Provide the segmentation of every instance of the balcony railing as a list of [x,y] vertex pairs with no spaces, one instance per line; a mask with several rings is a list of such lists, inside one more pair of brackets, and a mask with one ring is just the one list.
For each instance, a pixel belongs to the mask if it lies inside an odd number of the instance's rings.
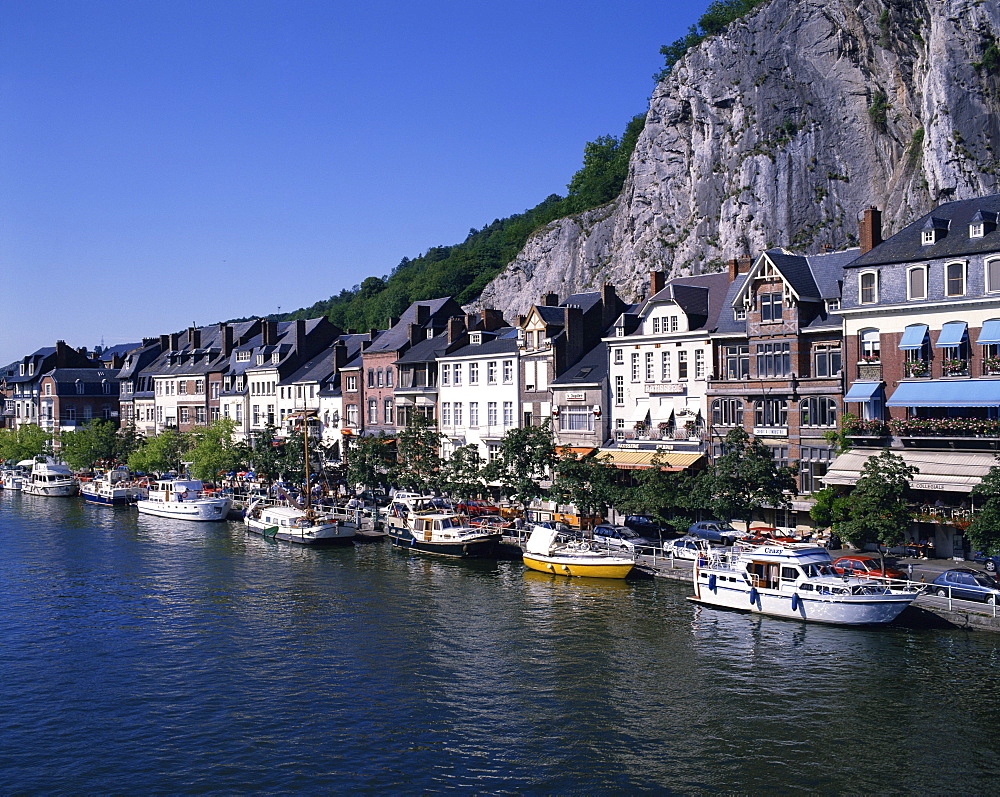
[[858,370],[858,379],[864,381],[881,381],[882,377],[882,366],[880,362],[876,361],[864,361],[858,363],[857,372]]
[[893,435],[901,437],[953,437],[976,438],[1000,438],[1000,420],[968,418],[911,418],[909,419],[871,420],[848,420],[844,422],[843,429],[844,433],[850,436],[872,436],[877,437]]
[[619,429],[614,433],[617,440],[640,440],[663,441],[686,440],[701,436],[703,429],[699,427],[676,426],[661,428],[657,427],[649,428]]

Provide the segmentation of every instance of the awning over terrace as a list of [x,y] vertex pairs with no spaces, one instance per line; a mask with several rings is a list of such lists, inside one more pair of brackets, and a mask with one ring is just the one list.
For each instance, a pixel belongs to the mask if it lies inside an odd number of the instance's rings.
[[[918,471],[909,482],[912,489],[921,490],[969,493],[996,462],[993,453],[965,452],[942,452],[911,450],[892,451],[900,455],[908,465],[916,467]],[[863,450],[855,449],[839,456],[831,463],[827,473],[821,480],[828,485],[852,485],[857,482],[869,457],[880,455],[881,450]]]
[[890,407],[985,407],[1000,406],[1000,379],[971,379],[963,380],[901,382],[885,404]]
[[666,463],[662,469],[669,471],[678,472],[687,469],[702,459],[703,455],[698,453],[645,450],[613,449],[600,449],[598,453],[601,457],[608,454],[612,459],[612,464],[621,469],[646,469],[654,467],[652,459],[659,452],[662,461]]

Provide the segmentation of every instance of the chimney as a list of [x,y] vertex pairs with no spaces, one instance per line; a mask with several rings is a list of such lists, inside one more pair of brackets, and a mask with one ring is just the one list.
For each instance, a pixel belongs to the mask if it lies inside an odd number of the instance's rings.
[[155,337],[147,337],[142,339],[142,346],[143,348],[151,346],[159,342],[159,339]]
[[170,336],[166,334],[159,335],[159,340],[161,353],[169,350],[170,346]]
[[277,321],[273,320],[262,319],[261,327],[262,341],[262,345],[267,346],[277,344]]
[[224,357],[229,357],[233,351],[234,345],[234,329],[228,324],[223,322],[218,325],[220,335],[222,351]]
[[559,352],[557,352],[556,370],[558,374],[562,373],[585,353],[585,339],[583,324],[583,313],[581,308],[577,306],[566,306],[564,310],[564,328],[563,332],[565,344],[562,354],[562,362],[559,362]]
[[427,337],[423,332],[423,326],[417,323],[411,323],[409,326],[409,342],[411,346],[416,344]]
[[601,332],[607,329],[616,319],[620,314],[620,302],[613,284],[605,282],[602,287],[602,301],[600,321],[601,327]]
[[189,327],[187,331],[188,341],[189,346],[194,349],[201,348],[201,334],[200,329],[193,327]]
[[733,258],[728,261],[729,273],[729,282],[734,281],[739,274],[748,272],[752,263],[752,258],[746,255],[743,255],[736,258]]
[[333,344],[334,362],[335,371],[338,371],[342,370],[347,361],[347,348],[345,342],[342,340],[338,340]]
[[419,304],[416,307],[416,324],[423,325],[429,322],[430,318],[430,306]]
[[465,325],[466,330],[482,329],[479,319],[483,318],[482,314],[471,313],[466,313],[464,317]]
[[387,328],[390,329],[396,326],[399,321],[399,317],[389,317],[388,321]]
[[865,254],[883,241],[882,232],[881,212],[875,206],[871,206],[864,210],[859,221],[859,232],[860,248],[861,254]]
[[377,328],[370,328],[368,334],[370,341],[374,341],[378,335],[379,331]]
[[180,346],[181,333],[171,333],[169,336],[169,348],[171,351],[175,351],[179,350]]
[[63,340],[56,340],[56,367],[66,367],[68,362],[68,354],[70,350],[65,341]]
[[306,319],[296,319],[294,323],[295,325],[295,338],[296,346],[301,350],[306,341]]
[[665,280],[666,274],[662,271],[658,271],[654,270],[650,272],[650,296],[653,296],[663,290],[665,286]]
[[548,306],[553,307],[559,305],[558,293],[547,293],[542,295],[541,302],[541,306]]
[[494,308],[485,308],[482,312],[483,319],[482,324],[482,328],[486,331],[494,331],[506,325],[500,311]]
[[447,334],[447,340],[448,344],[454,343],[466,330],[466,322],[464,317],[452,317],[448,319]]
[[526,316],[522,315],[518,315],[515,319],[515,326],[523,328],[526,321]]

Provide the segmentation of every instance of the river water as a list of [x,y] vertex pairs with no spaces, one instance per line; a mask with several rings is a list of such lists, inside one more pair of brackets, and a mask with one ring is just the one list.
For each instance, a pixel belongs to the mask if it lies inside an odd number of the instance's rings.
[[78,499],[46,499],[0,491],[0,793],[428,792],[537,793],[876,792],[882,794],[995,794],[1000,773],[1000,637],[984,633],[896,628],[854,629],[818,626],[695,607],[686,600],[688,585],[654,580],[615,582],[563,579],[525,571],[519,562],[444,561],[377,543],[312,551],[247,535],[240,523],[190,524],[85,504]]

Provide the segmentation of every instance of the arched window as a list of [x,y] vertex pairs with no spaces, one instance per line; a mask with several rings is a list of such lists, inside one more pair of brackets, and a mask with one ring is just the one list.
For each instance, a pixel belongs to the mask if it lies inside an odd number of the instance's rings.
[[801,426],[824,427],[835,427],[837,423],[836,401],[826,397],[809,397],[802,400],[800,407]]
[[962,262],[949,263],[945,268],[945,294],[950,297],[957,296],[963,296],[966,292],[966,264]]
[[714,426],[741,426],[743,422],[743,404],[741,400],[736,398],[723,398],[712,401],[712,422]]
[[860,345],[859,358],[862,362],[880,362],[880,337],[879,330],[875,329],[868,329],[860,331],[859,336]]
[[787,426],[787,419],[788,405],[785,399],[769,398],[755,402],[755,426],[760,427],[783,427]]
[[910,300],[921,300],[927,298],[927,270],[926,266],[914,266],[907,270],[907,298]]
[[873,304],[878,302],[878,272],[872,271],[862,272],[859,277],[859,304]]

